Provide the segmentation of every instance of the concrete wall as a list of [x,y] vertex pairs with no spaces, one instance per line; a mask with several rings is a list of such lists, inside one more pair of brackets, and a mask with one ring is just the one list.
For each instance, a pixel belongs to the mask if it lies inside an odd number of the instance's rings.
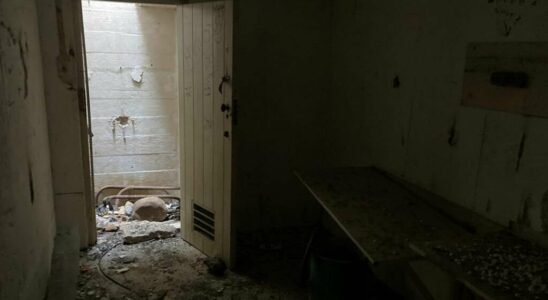
[[0,169],[0,271],[0,299],[43,299],[50,270],[50,265],[55,233],[55,220],[49,146],[38,25],[35,1],[29,0],[5,0],[0,2]]
[[[548,3],[541,1],[427,1],[364,1],[343,0],[334,2],[332,56],[332,86],[330,147],[333,163],[340,165],[376,165],[506,225],[512,221],[539,231],[548,231],[548,162],[548,120],[520,115],[461,106],[462,84],[465,62],[466,47],[469,42],[488,41],[546,41],[548,37]],[[399,87],[393,86],[396,76],[400,83]]]
[[86,247],[95,241],[94,207],[91,198],[90,172],[89,158],[86,103],[81,44],[81,9],[80,2],[69,0],[42,0],[37,2],[43,67],[44,71],[44,87],[46,98],[46,106],[48,117],[48,132],[50,139],[50,147],[57,228],[58,232],[78,230],[81,247]]
[[311,222],[315,213],[315,204],[293,175],[293,170],[321,166],[325,163],[325,131],[328,112],[329,86],[329,42],[330,2],[322,0],[275,1],[235,0],[234,55],[234,97],[238,103],[237,124],[233,127],[234,143],[234,197],[236,224],[240,230],[301,224]]
[[[178,186],[179,165],[177,151],[178,132],[176,39],[175,6],[157,6],[110,2],[82,1],[83,11],[89,81],[93,139],[93,153],[95,191],[106,185],[159,185]],[[130,122],[125,130],[126,142],[122,128],[115,126],[115,133],[112,129],[112,119],[122,115],[128,115],[135,123]],[[142,71],[142,82],[137,82],[132,79],[132,73],[139,76]]]

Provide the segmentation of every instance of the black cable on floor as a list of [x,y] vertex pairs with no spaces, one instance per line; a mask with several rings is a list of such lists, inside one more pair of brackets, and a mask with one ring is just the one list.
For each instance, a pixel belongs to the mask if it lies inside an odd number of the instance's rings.
[[103,276],[107,279],[131,293],[135,296],[140,297],[138,298],[143,298],[142,296],[125,285],[121,283],[105,273],[102,268],[101,263],[103,258],[114,249],[119,246],[123,244],[124,243],[118,243],[108,250],[103,253],[100,257],[97,263],[97,265],[98,269],[102,276]]
[[[114,249],[119,246],[123,244],[122,242],[116,244],[102,254],[97,262],[97,265],[98,269],[102,276],[119,286],[136,296],[140,298],[146,298],[146,294],[144,297],[138,293],[134,291],[125,285],[121,283],[105,273],[102,268],[101,263],[103,258]],[[170,239],[176,237],[167,237],[169,238],[160,239],[163,240]],[[146,241],[149,242],[154,242],[159,240],[152,240],[150,241]]]

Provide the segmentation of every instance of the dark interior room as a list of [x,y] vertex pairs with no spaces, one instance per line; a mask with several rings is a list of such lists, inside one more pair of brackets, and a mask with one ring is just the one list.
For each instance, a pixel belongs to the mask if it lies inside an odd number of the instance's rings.
[[282,299],[537,300],[548,298],[548,0],[393,1],[331,0],[0,0],[0,300],[71,300]]

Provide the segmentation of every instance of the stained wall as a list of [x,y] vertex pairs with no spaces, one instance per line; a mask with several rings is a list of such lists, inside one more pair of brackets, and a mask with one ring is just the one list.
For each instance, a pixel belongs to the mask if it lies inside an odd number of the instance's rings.
[[343,1],[333,1],[332,81],[330,146],[332,162],[338,165],[375,165],[473,210],[503,225],[514,224],[540,232],[548,231],[548,135],[548,119],[461,105],[467,46],[473,42],[542,42],[548,40],[548,4],[542,1],[413,1]]
[[34,1],[7,0],[0,3],[0,238],[0,299],[42,299],[45,293],[48,279],[56,229],[49,143],[42,66],[42,62],[37,11]]

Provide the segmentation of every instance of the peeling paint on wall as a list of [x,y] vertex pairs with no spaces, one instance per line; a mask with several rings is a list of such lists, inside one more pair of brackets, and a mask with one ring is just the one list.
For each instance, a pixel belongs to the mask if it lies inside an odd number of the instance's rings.
[[516,165],[516,169],[515,167],[516,172],[519,172],[520,167],[525,147],[525,143],[527,138],[527,136],[525,132],[522,135],[521,140],[519,146],[518,155]]
[[[17,51],[19,56],[20,65],[23,77],[22,82],[23,86],[17,89],[21,92],[24,99],[28,98],[28,73],[26,59],[25,48],[28,53],[28,44],[22,32],[20,32],[17,39],[13,30],[2,21],[0,21],[0,28],[4,30],[8,35],[7,40],[8,42],[7,47],[17,47]],[[4,62],[2,59],[2,69],[6,68],[10,75],[13,71],[13,65],[14,61],[7,61],[11,66],[4,66]],[[15,102],[15,97],[11,96],[8,100],[8,106],[12,106]],[[4,46],[0,38],[0,49],[4,50]]]
[[497,16],[497,29],[502,36],[508,37],[511,33],[515,26],[517,26],[520,21],[522,17],[516,13],[509,10],[505,8],[495,8],[495,13]]
[[548,233],[548,189],[544,194],[542,198],[541,207],[540,214],[541,212],[541,220],[542,230],[546,233]]
[[531,226],[530,213],[530,209],[532,198],[532,194],[527,192],[521,200],[521,208],[519,214],[517,218],[517,224],[529,227]]
[[36,4],[44,1],[0,0],[0,146],[0,233],[0,267],[0,299],[43,299],[46,292],[54,243],[56,218],[54,209],[49,140],[42,61],[44,52],[40,51],[40,35],[55,27],[39,28]]
[[491,211],[491,200],[489,197],[486,202],[485,212],[488,213],[492,212]]
[[456,118],[455,118],[448,132],[448,144],[451,146],[456,146],[458,142],[458,134],[456,128],[457,122]]
[[17,41],[13,32],[11,28],[8,26],[2,21],[0,21],[0,28],[2,28],[7,31],[11,39],[11,42],[16,45]]
[[34,204],[35,195],[34,194],[34,183],[32,169],[30,161],[28,164],[28,174],[29,186],[29,190],[30,200],[31,204]]
[[521,10],[525,7],[532,7],[537,5],[537,0],[489,0],[488,3],[496,5],[494,11],[496,15],[497,19],[497,30],[503,37],[508,37],[523,19]]
[[61,80],[64,83],[68,86],[68,90],[75,90],[74,85],[74,73],[70,71],[70,69],[73,63],[72,62],[72,57],[71,57],[65,53],[60,53],[57,58],[57,70],[58,76]]
[[393,80],[393,88],[399,88],[401,86],[401,82],[400,81],[399,76],[396,75]]
[[[474,192],[474,199],[477,199],[477,197],[479,189],[479,181],[481,169],[482,164],[485,145],[486,141],[487,133],[487,115],[486,113],[483,119],[483,122],[480,147],[479,153],[477,161],[478,161],[478,165],[476,171],[475,177]],[[475,200],[474,203],[475,205]]]
[[134,68],[130,74],[133,82],[137,84],[141,84],[142,83],[144,71],[140,68],[138,67],[134,67]]
[[[63,10],[60,3],[58,3],[55,9],[56,13],[57,31],[58,37],[59,53],[57,57],[57,75],[61,80],[64,83],[68,86],[67,89],[71,91],[75,91],[77,85],[75,84],[77,76],[74,68],[74,50],[67,44],[67,40],[65,34],[65,27],[63,19]],[[71,56],[70,50],[73,52]],[[67,48],[71,49],[67,51]]]
[[122,131],[122,135],[124,143],[124,144],[127,142],[126,137],[126,128],[128,128],[131,122],[131,124],[133,129],[133,133],[135,136],[135,121],[132,117],[125,115],[122,111],[122,114],[113,118],[111,121],[113,139],[115,140],[116,138],[116,128],[119,127]]
[[[28,73],[26,60],[25,56],[25,52],[23,46],[23,36],[21,32],[20,31],[19,38],[19,51],[23,72],[24,82],[23,80],[24,86],[24,98],[26,99],[28,96]],[[26,47],[28,52],[28,44],[25,42]]]

